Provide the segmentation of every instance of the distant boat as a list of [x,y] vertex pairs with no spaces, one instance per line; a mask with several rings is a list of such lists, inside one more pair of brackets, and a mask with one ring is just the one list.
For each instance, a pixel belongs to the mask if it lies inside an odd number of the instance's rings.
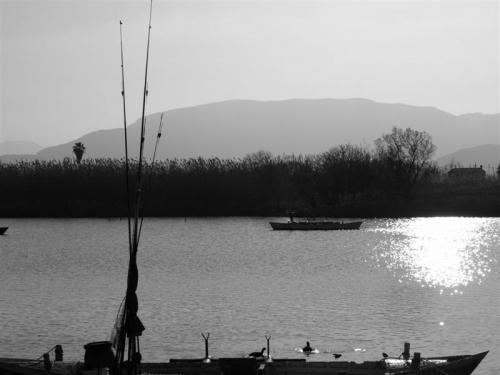
[[344,221],[316,220],[309,219],[296,221],[294,218],[294,212],[289,212],[290,218],[288,222],[270,222],[270,224],[274,230],[356,230],[360,228],[362,221],[342,222]]
[[6,234],[4,233],[7,231],[8,227],[0,227],[0,235]]
[[356,230],[360,228],[362,221],[347,222],[335,221],[312,221],[308,220],[306,221],[290,221],[285,223],[281,222],[270,222],[270,224],[274,230]]

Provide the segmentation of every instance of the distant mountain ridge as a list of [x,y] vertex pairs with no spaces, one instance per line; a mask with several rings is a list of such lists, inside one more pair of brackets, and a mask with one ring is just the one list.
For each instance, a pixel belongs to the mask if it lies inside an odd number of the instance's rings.
[[[278,101],[233,100],[165,111],[164,122],[164,132],[157,155],[158,160],[167,158],[210,157],[230,158],[239,157],[260,150],[267,150],[275,154],[317,154],[340,144],[348,143],[372,147],[373,141],[384,133],[389,133],[394,126],[429,132],[438,148],[436,158],[457,150],[494,142],[499,143],[500,114],[468,114],[456,116],[432,107],[420,107],[403,104],[378,103],[367,99],[290,99]],[[124,154],[123,128],[93,131],[67,143],[42,149],[34,157],[43,160],[73,157],[72,146],[75,142],[83,142],[87,148],[84,158],[122,158]],[[155,113],[147,116],[146,154],[151,156],[161,113]],[[140,127],[140,119],[128,126],[130,154],[137,158]]]
[[459,150],[455,152],[439,158],[435,161],[441,166],[459,167],[477,167],[482,166],[486,169],[493,169],[486,172],[494,173],[500,162],[500,144],[486,144]]
[[43,147],[39,145],[34,142],[28,141],[6,141],[4,142],[0,142],[0,156],[4,155],[13,154],[34,154],[40,151]]

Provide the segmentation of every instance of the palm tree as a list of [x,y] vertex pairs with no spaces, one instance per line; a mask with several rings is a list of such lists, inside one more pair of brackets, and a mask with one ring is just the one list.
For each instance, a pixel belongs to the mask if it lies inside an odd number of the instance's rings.
[[82,142],[76,142],[73,146],[73,153],[75,154],[77,163],[80,164],[82,158],[86,148]]

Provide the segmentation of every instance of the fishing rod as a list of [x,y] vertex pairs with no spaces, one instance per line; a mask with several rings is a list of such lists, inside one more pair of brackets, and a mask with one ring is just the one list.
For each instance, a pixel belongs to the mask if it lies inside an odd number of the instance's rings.
[[[162,134],[163,122],[163,113],[161,113],[160,121],[158,129],[157,136],[156,140],[150,168],[148,177],[149,185],[150,186],[152,185],[152,181],[153,167],[155,162],[156,154],[160,139]],[[139,228],[139,240],[142,230],[143,223],[144,217],[144,215],[141,215],[141,220]],[[144,199],[143,206],[145,206],[145,201]]]
[[[150,6],[146,58],[144,84],[142,108],[142,115],[140,139],[139,160],[137,171],[137,182],[134,219],[133,228],[132,248],[130,254],[129,267],[128,271],[124,326],[128,340],[128,367],[127,371],[130,375],[140,373],[140,363],[142,357],[140,353],[139,338],[142,334],[145,328],[137,315],[138,307],[138,300],[136,292],[138,284],[137,254],[139,242],[139,214],[141,211],[142,189],[142,174],[146,119],[145,114],[146,98],[148,94],[147,84],[151,29],[152,9],[152,0],[150,0]],[[119,372],[122,370],[121,364]]]
[[122,26],[122,22],[120,19],[120,40],[121,62],[122,84],[123,111],[124,125],[124,132],[125,154],[125,163],[126,185],[127,214],[128,227],[128,231],[129,253],[133,252],[132,251],[131,217],[130,196],[129,169],[128,146],[127,128],[126,111],[125,82],[124,75],[124,66],[123,47]]
[[152,9],[152,0],[150,2],[150,11],[148,31],[146,58],[145,75],[143,95],[142,112],[141,131],[139,161],[137,175],[137,185],[136,202],[134,219],[133,242],[133,247],[132,252],[133,254],[137,252],[138,242],[139,239],[138,234],[138,225],[142,194],[142,175],[145,132],[145,114],[146,98],[148,94],[147,85],[148,65],[149,57],[151,25]]
[[[126,110],[125,82],[124,73],[123,40],[122,25],[123,23],[120,19],[120,47],[121,63],[122,85],[122,91],[124,128],[125,158],[125,169],[127,212],[128,234],[129,256],[132,257],[132,244],[131,221],[130,193],[129,168],[128,145],[127,129]],[[124,357],[125,353],[126,333],[125,325],[126,321],[126,306],[127,296],[125,296],[117,314],[111,340],[116,350],[116,355],[112,373],[115,374],[120,374],[123,367]]]

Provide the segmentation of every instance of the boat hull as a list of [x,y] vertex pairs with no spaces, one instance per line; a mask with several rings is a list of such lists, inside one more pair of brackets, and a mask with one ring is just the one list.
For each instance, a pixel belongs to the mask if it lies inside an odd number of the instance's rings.
[[144,373],[155,374],[211,375],[216,374],[230,375],[234,374],[243,375],[247,374],[274,375],[397,375],[438,375],[442,374],[455,375],[470,375],[479,364],[488,352],[484,352],[473,355],[442,357],[423,359],[418,369],[411,367],[411,361],[395,360],[399,363],[389,360],[371,361],[360,363],[340,361],[322,362],[308,362],[304,359],[275,359],[271,362],[267,363],[263,360],[252,358],[222,358],[213,360],[209,363],[205,363],[201,360],[172,360],[167,363],[145,363],[141,366]]
[[361,221],[349,222],[327,221],[319,222],[289,222],[285,223],[279,222],[270,222],[271,227],[275,230],[358,230],[363,222]]
[[[275,359],[268,363],[263,359],[251,358],[228,358],[212,359],[209,364],[200,359],[172,359],[168,362],[158,363],[141,363],[142,375],[152,374],[207,375],[297,375],[432,375],[446,374],[451,375],[470,375],[489,352],[477,353],[479,354],[457,356],[428,358],[422,360],[418,368],[412,367],[410,360],[387,359],[359,363],[342,361],[320,362],[308,362],[304,359]],[[12,375],[42,375],[47,373],[39,361],[28,360],[0,359],[0,373]],[[80,363],[72,365],[68,363],[59,363],[53,370],[57,369],[57,374],[74,374]]]

